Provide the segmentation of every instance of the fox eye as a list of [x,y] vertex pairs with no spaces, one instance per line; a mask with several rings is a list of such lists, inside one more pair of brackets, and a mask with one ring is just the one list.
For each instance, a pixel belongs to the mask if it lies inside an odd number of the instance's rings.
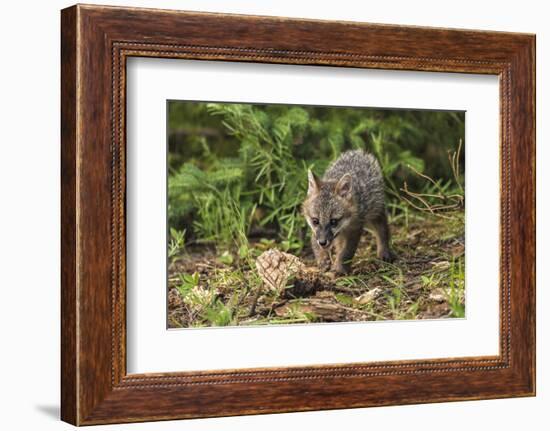
[[330,225],[332,226],[336,226],[338,224],[338,220],[333,218],[331,219],[330,220]]
[[317,218],[312,218],[312,222],[314,225],[318,225],[319,223],[319,219]]

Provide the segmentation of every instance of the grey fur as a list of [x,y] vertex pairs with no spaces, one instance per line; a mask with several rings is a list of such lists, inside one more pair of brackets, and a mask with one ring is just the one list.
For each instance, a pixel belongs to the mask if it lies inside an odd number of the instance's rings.
[[329,166],[322,179],[318,180],[312,172],[308,173],[309,188],[307,197],[303,205],[303,212],[312,230],[312,245],[319,267],[324,270],[330,269],[340,273],[348,273],[350,268],[349,262],[354,256],[365,223],[375,230],[379,258],[390,262],[394,256],[389,245],[390,237],[384,200],[384,182],[379,164],[374,156],[361,150],[346,151]]

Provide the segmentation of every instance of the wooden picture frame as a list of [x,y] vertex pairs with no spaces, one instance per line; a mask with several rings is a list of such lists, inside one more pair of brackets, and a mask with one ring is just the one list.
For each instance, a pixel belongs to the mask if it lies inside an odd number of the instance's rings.
[[[491,32],[187,12],[79,5],[62,10],[61,42],[62,172],[62,235],[61,416],[64,421],[78,425],[345,408],[525,396],[535,395],[535,35]],[[314,65],[401,70],[455,72],[498,75],[500,84],[501,211],[500,290],[500,354],[496,356],[317,366],[128,375],[126,371],[125,272],[125,75],[126,59],[132,56]]]

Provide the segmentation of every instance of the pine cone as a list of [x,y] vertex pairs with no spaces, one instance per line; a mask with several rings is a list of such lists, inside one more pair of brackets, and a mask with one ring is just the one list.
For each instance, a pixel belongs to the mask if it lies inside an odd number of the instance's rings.
[[259,256],[256,261],[256,266],[258,273],[264,282],[269,288],[278,292],[282,292],[286,286],[292,283],[296,275],[304,269],[304,265],[298,257],[275,249],[270,249]]

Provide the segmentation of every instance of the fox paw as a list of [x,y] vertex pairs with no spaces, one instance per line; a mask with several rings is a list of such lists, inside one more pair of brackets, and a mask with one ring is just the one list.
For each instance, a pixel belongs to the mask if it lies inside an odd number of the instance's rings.
[[330,269],[331,264],[330,261],[324,261],[322,262],[317,262],[317,265],[320,271],[325,272],[329,271]]
[[383,261],[386,262],[390,263],[394,261],[395,261],[396,257],[397,257],[394,252],[390,249],[385,249],[378,253],[378,258]]
[[333,272],[337,275],[344,275],[349,274],[350,270],[351,269],[349,265],[336,265],[332,267],[331,270]]

